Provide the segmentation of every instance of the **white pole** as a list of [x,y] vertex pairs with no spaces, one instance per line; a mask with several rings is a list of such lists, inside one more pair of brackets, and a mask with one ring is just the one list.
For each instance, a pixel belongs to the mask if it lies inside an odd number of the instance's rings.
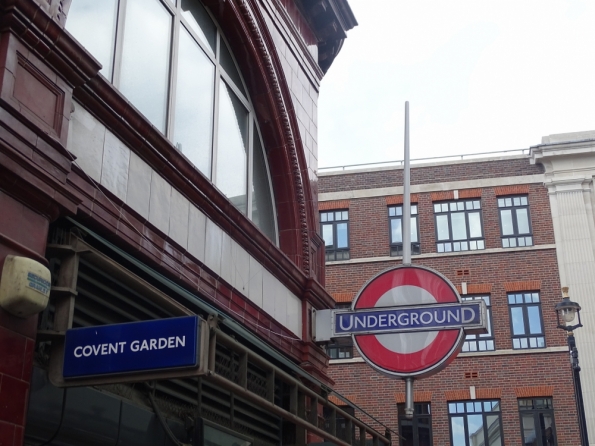
[[403,265],[411,265],[411,214],[410,191],[410,159],[409,136],[409,102],[405,101],[405,133],[404,162],[403,185],[403,207],[402,230],[403,252],[403,257],[402,261]]

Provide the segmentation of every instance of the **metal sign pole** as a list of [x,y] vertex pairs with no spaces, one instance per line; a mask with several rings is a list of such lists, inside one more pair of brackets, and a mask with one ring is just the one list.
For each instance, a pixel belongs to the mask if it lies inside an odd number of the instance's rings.
[[[405,101],[405,118],[404,141],[404,162],[403,185],[403,211],[402,230],[403,252],[403,265],[411,266],[411,214],[410,191],[410,152],[409,129],[409,102]],[[413,378],[409,376],[406,380],[406,390],[405,394],[406,398],[405,413],[406,417],[410,419],[413,418],[414,409],[413,406]]]
[[403,265],[411,265],[411,214],[410,191],[410,160],[409,137],[409,102],[405,101],[405,129],[404,133],[405,137],[404,158],[403,189],[403,209],[402,230],[403,252]]

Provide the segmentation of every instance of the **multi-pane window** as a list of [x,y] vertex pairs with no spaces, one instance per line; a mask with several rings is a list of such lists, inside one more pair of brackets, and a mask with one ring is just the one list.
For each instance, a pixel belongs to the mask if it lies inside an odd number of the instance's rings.
[[511,328],[513,344],[513,349],[523,349],[544,348],[545,344],[544,331],[541,312],[540,296],[538,292],[522,292],[508,294],[508,301],[510,313]]
[[462,301],[482,300],[486,303],[487,313],[487,325],[488,333],[482,334],[470,334],[466,336],[462,351],[467,352],[488,351],[495,350],[495,346],[492,325],[492,312],[490,296],[470,296],[472,297],[463,296]]
[[351,337],[340,337],[335,340],[331,343],[326,346],[326,352],[330,359],[348,359],[353,357],[353,342]]
[[243,213],[255,223],[271,240],[276,241],[276,227],[270,178],[253,108],[234,58],[218,26],[199,0],[180,0],[176,2],[164,0],[75,0],[70,7],[66,27],[79,42],[95,56],[103,66],[101,74],[117,88],[171,143]]
[[498,205],[500,218],[502,241],[502,247],[506,248],[511,247],[533,246],[533,240],[529,215],[528,196],[515,196],[513,197],[504,197],[498,198]]
[[449,202],[434,203],[434,209],[436,225],[437,252],[452,252],[485,249],[485,245],[482,228],[481,207],[481,200],[477,199],[470,200],[461,200]]
[[[390,256],[399,256],[403,255],[403,208],[402,205],[388,207],[390,236]],[[418,209],[418,205],[411,205],[411,226],[410,230],[411,250],[411,254],[420,254],[421,252],[419,240],[418,217],[417,218]]]
[[502,433],[502,427],[500,407],[500,402],[497,400],[481,401],[475,400],[473,401],[449,402],[448,407],[451,436],[451,446],[503,446]]
[[518,399],[520,413],[523,445],[540,446],[553,446],[557,445],[554,418],[554,414],[552,398],[532,398],[528,399]]
[[335,211],[320,212],[321,230],[323,239],[325,243],[326,261],[343,260],[349,260],[349,254],[348,219],[348,210],[335,210]]
[[432,437],[431,412],[429,403],[415,403],[413,418],[410,419],[405,416],[405,404],[398,404],[398,410],[400,446],[432,446]]

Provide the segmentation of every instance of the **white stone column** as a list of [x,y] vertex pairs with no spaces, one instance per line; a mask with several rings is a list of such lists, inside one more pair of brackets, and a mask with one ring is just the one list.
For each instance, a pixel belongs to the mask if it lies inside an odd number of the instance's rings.
[[[544,144],[531,148],[531,162],[543,164],[545,168],[546,185],[549,193],[561,286],[569,286],[570,299],[582,305],[581,318],[584,327],[576,330],[575,335],[581,369],[581,377],[586,418],[590,444],[595,446],[595,219],[593,213],[595,194],[593,180],[595,173],[595,132],[585,132],[578,134],[554,135],[543,138]],[[544,313],[555,309],[543,308]]]

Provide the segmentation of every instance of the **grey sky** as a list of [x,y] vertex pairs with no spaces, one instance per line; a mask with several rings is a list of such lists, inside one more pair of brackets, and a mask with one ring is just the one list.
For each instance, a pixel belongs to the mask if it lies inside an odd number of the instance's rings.
[[540,142],[543,135],[595,129],[595,0],[349,0],[360,26],[350,31],[341,51],[322,83],[319,105],[319,167],[402,159],[403,141],[404,101],[409,100],[411,115],[411,157],[415,158],[527,148]]

